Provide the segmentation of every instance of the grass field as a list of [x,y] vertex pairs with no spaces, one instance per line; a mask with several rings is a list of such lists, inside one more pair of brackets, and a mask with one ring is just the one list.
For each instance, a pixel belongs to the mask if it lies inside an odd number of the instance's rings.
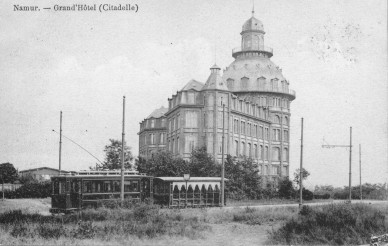
[[[283,207],[237,208],[221,209],[217,208],[205,209],[194,209],[178,210],[162,209],[152,206],[141,206],[133,210],[117,209],[109,209],[87,210],[82,213],[82,223],[76,215],[63,217],[59,216],[54,217],[47,215],[50,204],[50,199],[17,199],[13,200],[0,201],[0,245],[188,245],[254,245],[277,244],[287,244],[287,241],[280,241],[284,236],[281,231],[284,226],[291,221],[298,221],[298,207]],[[388,208],[386,204],[372,205],[386,216],[384,223],[388,223]],[[19,209],[19,213],[14,211]]]

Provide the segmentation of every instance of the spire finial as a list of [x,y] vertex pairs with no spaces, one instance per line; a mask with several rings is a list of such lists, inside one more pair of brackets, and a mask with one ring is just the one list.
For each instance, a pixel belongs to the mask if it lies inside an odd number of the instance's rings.
[[255,14],[254,7],[254,0],[252,0],[252,17],[254,17],[254,12]]

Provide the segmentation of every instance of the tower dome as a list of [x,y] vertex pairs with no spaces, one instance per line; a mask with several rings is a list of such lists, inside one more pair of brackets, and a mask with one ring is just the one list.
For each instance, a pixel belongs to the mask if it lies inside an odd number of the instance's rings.
[[273,54],[272,48],[264,46],[264,36],[265,34],[262,22],[254,17],[254,11],[252,11],[252,17],[246,21],[242,27],[241,38],[241,46],[232,50],[232,55],[235,59],[226,69],[223,74],[223,79],[227,84],[228,89],[234,93],[239,94],[246,94],[257,93],[255,94],[269,93],[273,95],[281,95],[291,100],[295,100],[295,92],[289,89],[289,81],[283,76],[281,68],[271,61]]
[[242,33],[246,32],[255,31],[260,32],[264,34],[265,34],[263,25],[261,21],[257,19],[253,16],[245,22],[242,27]]

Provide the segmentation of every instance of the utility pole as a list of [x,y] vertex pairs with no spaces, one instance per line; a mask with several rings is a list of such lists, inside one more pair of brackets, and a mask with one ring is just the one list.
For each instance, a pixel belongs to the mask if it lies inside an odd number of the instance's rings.
[[224,205],[225,194],[224,191],[224,168],[225,170],[224,161],[224,140],[225,122],[225,104],[223,104],[223,115],[222,132],[222,161],[221,178],[221,207],[225,206]]
[[123,113],[122,130],[122,148],[121,173],[121,190],[120,196],[122,204],[124,201],[124,170],[125,152],[125,96],[123,96]]
[[362,200],[362,188],[361,173],[362,175],[361,166],[361,144],[359,144],[359,164],[360,180],[360,200]]
[[351,173],[352,151],[352,127],[350,127],[350,145],[322,145],[322,148],[330,148],[341,147],[350,148],[349,155],[349,199],[349,203],[351,203],[351,197],[352,199],[351,190]]
[[62,111],[60,111],[60,134],[59,149],[59,175],[61,175],[61,156],[62,140]]
[[300,185],[299,204],[299,208],[301,208],[303,203],[302,194],[303,185],[302,183],[303,177],[302,179],[303,162],[303,118],[301,118],[301,144],[300,161],[300,175],[299,179]]

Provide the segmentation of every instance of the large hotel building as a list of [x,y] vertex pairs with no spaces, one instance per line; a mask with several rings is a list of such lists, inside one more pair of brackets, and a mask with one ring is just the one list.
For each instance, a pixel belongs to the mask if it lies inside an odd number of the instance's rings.
[[[189,158],[193,148],[206,146],[208,152],[217,160],[221,160],[223,123],[224,114],[225,144],[224,149],[225,153],[238,158],[243,157],[249,157],[259,164],[259,172],[266,181],[271,181],[276,183],[279,177],[289,176],[290,124],[290,104],[295,98],[295,92],[289,88],[289,82],[282,74],[282,70],[269,59],[273,56],[273,49],[263,45],[265,33],[262,22],[253,16],[242,25],[241,38],[241,46],[232,50],[233,62],[221,73],[220,68],[216,64],[210,68],[210,75],[205,83],[194,80],[189,81],[185,86],[168,100],[168,108],[163,107],[155,110],[145,119],[140,123],[139,140],[139,155],[148,158],[154,151],[161,150],[171,151],[174,155],[187,159]],[[223,115],[223,105],[225,105],[225,112]]]

